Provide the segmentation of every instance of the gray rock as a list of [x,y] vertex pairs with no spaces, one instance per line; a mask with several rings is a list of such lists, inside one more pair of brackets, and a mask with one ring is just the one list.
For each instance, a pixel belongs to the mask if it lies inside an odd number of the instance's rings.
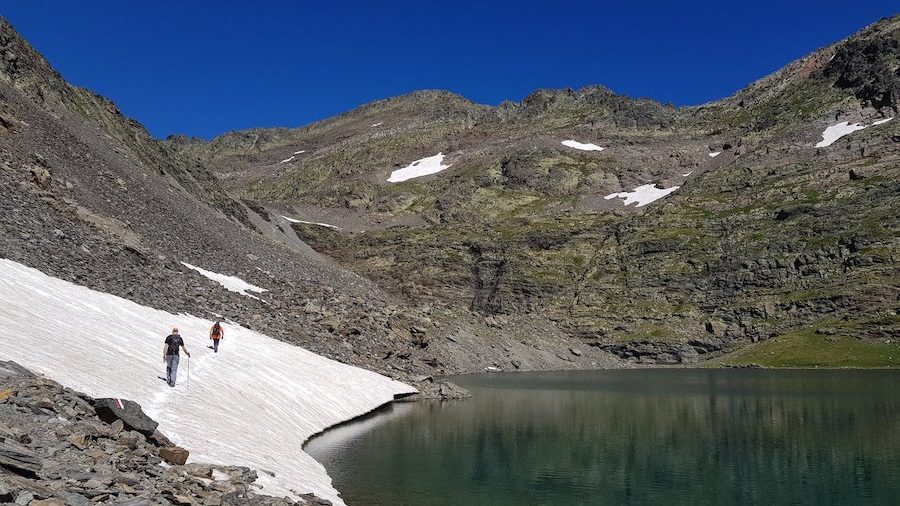
[[447,400],[464,399],[472,396],[471,394],[467,389],[448,381],[440,381],[438,392],[441,399]]
[[28,491],[21,491],[16,497],[14,503],[18,505],[26,506],[34,499],[34,495]]
[[43,465],[41,461],[32,450],[8,439],[4,438],[0,438],[0,466],[15,473],[28,477],[34,477],[41,470]]
[[94,408],[99,418],[109,424],[113,424],[117,420],[121,420],[127,429],[137,431],[147,436],[151,436],[159,424],[146,415],[139,404],[133,401],[121,399],[107,398],[101,398],[94,401]]

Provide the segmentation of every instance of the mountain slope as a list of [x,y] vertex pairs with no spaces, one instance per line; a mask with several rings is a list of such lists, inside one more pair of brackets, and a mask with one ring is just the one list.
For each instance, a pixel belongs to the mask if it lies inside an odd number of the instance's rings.
[[[0,256],[40,269],[45,273],[162,310],[206,317],[222,315],[243,325],[347,363],[359,365],[406,380],[428,378],[432,373],[479,370],[496,363],[506,363],[511,352],[528,368],[590,367],[591,362],[613,364],[616,360],[598,349],[576,358],[567,351],[579,343],[559,332],[542,333],[526,344],[512,332],[489,339],[496,348],[485,352],[484,321],[449,321],[430,317],[430,307],[411,304],[311,249],[289,224],[256,203],[232,198],[208,169],[170,146],[150,138],[140,125],[122,116],[112,103],[65,82],[5,21],[0,24],[0,180]],[[236,276],[268,291],[255,299],[227,290],[184,264],[229,276]],[[434,110],[435,117],[470,114],[463,105]],[[420,388],[436,394],[438,386],[427,380]],[[456,336],[456,346],[444,336]]]
[[[532,333],[534,317],[595,347],[641,362],[684,362],[804,327],[871,340],[892,340],[898,336],[897,216],[900,212],[898,181],[898,84],[900,80],[900,16],[879,21],[854,36],[821,49],[725,99],[700,106],[677,109],[647,100],[633,100],[600,88],[537,91],[518,104],[507,103],[495,108],[476,106],[448,93],[424,92],[372,104],[303,128],[226,134],[207,144],[174,139],[170,143],[219,174],[227,188],[291,218],[337,226],[339,230],[297,222],[292,227],[316,249],[381,284],[405,300],[438,308],[449,320],[481,314],[492,326]],[[393,171],[438,152],[444,155],[442,172],[394,184],[386,181]],[[624,206],[618,194],[640,188],[638,195],[657,192],[652,185],[675,192],[646,207]],[[837,132],[844,121],[868,127],[822,147],[825,132]],[[583,151],[585,143],[606,149]]]

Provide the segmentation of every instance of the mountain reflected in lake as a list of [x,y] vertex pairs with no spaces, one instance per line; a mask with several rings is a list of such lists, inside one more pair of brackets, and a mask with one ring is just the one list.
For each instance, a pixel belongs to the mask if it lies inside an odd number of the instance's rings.
[[900,504],[900,371],[825,371],[657,369],[465,376],[454,379],[475,394],[468,401],[400,403],[375,416],[330,432],[308,444],[307,451],[325,465],[349,505],[379,505],[694,504],[790,504],[797,505]]

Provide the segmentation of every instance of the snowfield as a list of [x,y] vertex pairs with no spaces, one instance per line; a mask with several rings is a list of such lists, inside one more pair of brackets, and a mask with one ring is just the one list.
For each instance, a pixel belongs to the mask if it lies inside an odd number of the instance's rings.
[[259,300],[259,298],[246,292],[263,293],[266,289],[248,283],[237,277],[218,273],[195,266],[185,262],[181,262],[184,266],[197,272],[203,276],[219,284],[230,291],[236,292],[251,298]]
[[[96,397],[119,397],[136,401],[158,422],[160,431],[191,452],[190,461],[247,466],[274,472],[274,477],[260,472],[261,492],[279,496],[311,492],[338,505],[344,505],[324,468],[301,449],[305,440],[326,428],[372,410],[392,400],[395,395],[416,392],[412,387],[363,369],[345,365],[241,327],[228,324],[218,355],[207,349],[210,321],[184,314],[175,315],[45,275],[40,271],[0,258],[0,359],[15,361],[66,386]],[[178,326],[192,357],[182,356],[177,385],[172,389],[158,377],[165,374],[162,342],[173,326]]]
[[883,124],[891,121],[895,117],[889,117],[874,121],[870,125],[866,126],[859,123],[850,124],[846,121],[827,127],[822,133],[823,140],[817,143],[815,147],[820,148],[829,146],[841,137],[866,128]]
[[291,218],[287,216],[282,215],[281,217],[287,221],[293,223],[298,223],[314,225],[330,228],[336,230],[340,230],[340,228],[334,225],[324,223],[307,221]]
[[822,133],[823,140],[817,143],[815,147],[820,148],[829,146],[842,137],[859,130],[866,128],[859,123],[850,124],[846,121],[827,127]]
[[592,143],[583,143],[573,140],[566,140],[561,142],[561,144],[571,148],[580,150],[589,151],[601,151],[605,149],[604,147],[601,147]]
[[610,194],[604,197],[607,201],[616,198],[624,199],[624,205],[627,206],[633,203],[637,203],[636,207],[642,207],[662,198],[671,193],[677,190],[681,186],[675,186],[665,189],[659,189],[653,184],[646,184],[638,187],[629,192],[620,192]]
[[444,156],[441,152],[436,155],[416,160],[406,167],[393,171],[387,181],[396,183],[423,176],[438,173],[450,167],[450,165],[443,165]]

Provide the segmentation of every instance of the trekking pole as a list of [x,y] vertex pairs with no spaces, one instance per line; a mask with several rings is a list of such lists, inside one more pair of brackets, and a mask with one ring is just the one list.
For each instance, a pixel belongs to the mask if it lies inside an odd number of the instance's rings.
[[190,355],[188,355],[187,358],[187,388],[191,387],[190,386]]

